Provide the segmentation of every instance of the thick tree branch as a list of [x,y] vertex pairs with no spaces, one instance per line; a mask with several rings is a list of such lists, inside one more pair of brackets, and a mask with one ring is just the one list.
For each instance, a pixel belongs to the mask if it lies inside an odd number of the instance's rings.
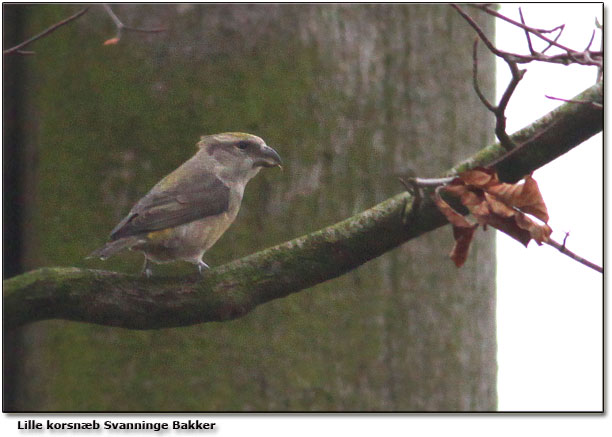
[[[408,192],[403,192],[361,213],[326,228],[210,270],[203,280],[167,278],[148,279],[111,272],[72,268],[43,268],[4,281],[4,327],[10,329],[35,321],[47,319],[63,319],[136,329],[151,329],[184,326],[211,321],[220,321],[241,317],[263,303],[280,298],[339,276],[407,241],[445,224],[446,220],[426,195],[416,211],[412,209],[413,198]],[[597,106],[566,103],[554,111],[513,135],[511,140],[519,146],[509,153],[498,144],[487,147],[449,172],[453,174],[475,166],[493,163],[502,179],[515,181],[561,155],[603,129],[603,110]],[[602,83],[598,83],[573,99],[603,103]],[[406,216],[410,216],[409,225],[404,225]]]

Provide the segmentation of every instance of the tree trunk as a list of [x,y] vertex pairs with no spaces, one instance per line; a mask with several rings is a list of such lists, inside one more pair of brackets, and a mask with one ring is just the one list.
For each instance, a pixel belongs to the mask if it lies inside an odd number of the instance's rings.
[[[25,144],[23,140],[25,131],[24,98],[25,85],[23,80],[25,67],[24,59],[18,59],[13,62],[3,62],[3,76],[4,80],[3,95],[3,214],[3,256],[2,261],[3,279],[13,277],[23,272],[22,255],[24,227],[23,210]],[[22,357],[22,340],[20,330],[8,335],[3,331],[3,407],[14,407],[18,395],[15,375],[19,374]],[[22,8],[17,5],[3,5],[3,35],[5,44],[12,47],[23,40],[24,16]]]
[[[30,105],[36,110],[36,123],[28,134],[36,149],[35,186],[27,196],[25,267],[64,265],[138,273],[142,262],[138,254],[125,254],[104,263],[83,258],[104,242],[108,231],[155,182],[193,154],[199,135],[240,130],[261,136],[283,156],[285,172],[264,171],[249,184],[238,220],[204,259],[213,266],[341,220],[402,190],[397,175],[435,176],[492,141],[492,119],[475,95],[471,81],[473,32],[450,7],[435,5],[113,5],[113,9],[126,25],[168,28],[162,35],[124,32],[118,45],[102,45],[116,32],[102,8],[93,5],[86,16],[33,45],[37,55],[29,64]],[[453,239],[447,227],[403,246],[342,277],[281,300],[270,302],[243,318],[229,322],[143,332],[61,321],[40,322],[25,329],[15,410],[184,410],[324,410],[489,411],[496,407],[495,278],[493,232],[479,235],[466,265],[458,271],[447,257]],[[74,6],[24,6],[31,35],[74,12]],[[481,88],[493,94],[493,58],[482,54],[479,67]],[[156,275],[193,275],[193,266],[178,263],[155,268]],[[490,20],[478,17],[490,32]]]

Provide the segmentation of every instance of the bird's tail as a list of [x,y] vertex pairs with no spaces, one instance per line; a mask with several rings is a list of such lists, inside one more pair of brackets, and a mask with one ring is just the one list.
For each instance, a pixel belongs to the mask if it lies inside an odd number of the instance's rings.
[[134,236],[131,237],[123,238],[113,241],[108,242],[102,247],[96,250],[89,254],[86,258],[99,258],[104,260],[112,256],[118,252],[127,248],[131,247],[142,240],[141,238]]

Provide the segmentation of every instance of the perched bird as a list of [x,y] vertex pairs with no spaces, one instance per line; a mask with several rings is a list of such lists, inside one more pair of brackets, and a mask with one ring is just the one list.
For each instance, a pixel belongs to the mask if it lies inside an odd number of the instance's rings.
[[109,242],[89,255],[88,258],[98,257],[104,260],[126,248],[143,252],[145,258],[143,273],[148,277],[152,275],[151,262],[160,263],[183,260],[197,265],[200,273],[209,266],[202,260],[203,254],[214,245],[235,219],[240,207],[246,183],[257,174],[262,167],[280,167],[281,159],[275,150],[271,148],[259,137],[243,133],[224,133],[202,137],[198,144],[199,150],[194,156],[156,184],[146,195],[135,204],[127,215],[111,232]]

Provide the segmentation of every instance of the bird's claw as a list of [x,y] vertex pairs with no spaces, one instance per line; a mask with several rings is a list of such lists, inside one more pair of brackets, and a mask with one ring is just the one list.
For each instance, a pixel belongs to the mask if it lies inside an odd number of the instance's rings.
[[150,261],[146,258],[143,266],[142,273],[147,279],[151,278],[153,273],[152,271],[152,267]]
[[197,263],[198,269],[200,275],[203,275],[204,270],[210,268],[206,263],[201,260]]

